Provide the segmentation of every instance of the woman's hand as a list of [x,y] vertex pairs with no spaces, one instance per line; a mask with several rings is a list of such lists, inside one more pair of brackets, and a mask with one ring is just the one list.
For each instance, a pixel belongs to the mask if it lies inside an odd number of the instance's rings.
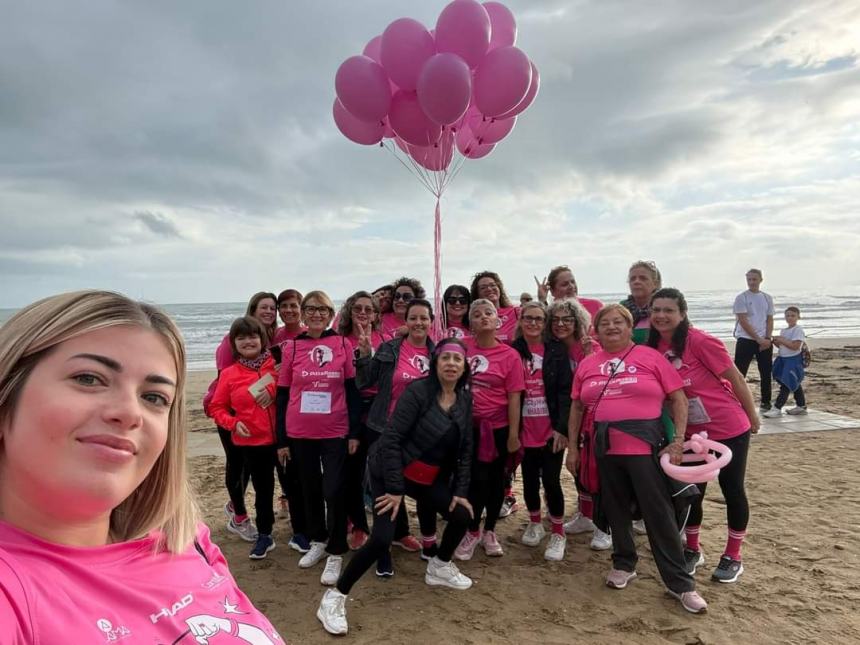
[[509,434],[507,442],[507,448],[508,452],[512,454],[517,452],[519,449],[521,444],[518,435],[514,434]]
[[291,460],[291,456],[289,447],[283,447],[277,449],[277,455],[279,462],[283,465],[285,465],[287,461]]
[[564,435],[556,431],[552,431],[552,452],[555,453],[561,452],[567,448],[569,443],[567,436]]
[[357,451],[359,447],[360,441],[357,439],[348,439],[348,455],[354,455]]
[[670,458],[670,463],[673,465],[681,465],[683,452],[683,443],[681,442],[674,441],[660,452],[660,455],[668,454]]
[[583,336],[581,340],[581,344],[584,354],[587,355],[591,354],[593,351],[593,340],[591,336],[586,332]]
[[449,506],[449,512],[453,512],[454,509],[458,504],[464,507],[468,511],[470,518],[474,519],[474,512],[472,507],[468,499],[461,497],[454,496]]
[[760,419],[758,415],[754,415],[750,420],[750,428],[751,434],[756,434],[759,432],[761,423]]
[[565,463],[566,467],[571,474],[571,475],[576,476],[578,473],[580,458],[579,450],[575,448],[571,448],[568,452]]
[[370,325],[363,326],[365,325],[358,324],[357,327],[359,332],[358,343],[359,356],[364,357],[370,356],[372,353],[371,338],[371,332]]
[[264,390],[254,397],[255,402],[261,407],[265,408],[272,404],[273,400],[272,396],[268,390]]
[[386,493],[376,498],[375,511],[378,515],[384,515],[390,511],[392,522],[396,516],[402,501],[402,495],[394,495]]
[[545,277],[541,281],[535,275],[534,278],[537,289],[537,300],[542,303],[546,305],[549,288],[547,282],[547,278]]
[[251,434],[243,422],[239,421],[236,425],[235,429],[236,435],[247,438],[251,436]]

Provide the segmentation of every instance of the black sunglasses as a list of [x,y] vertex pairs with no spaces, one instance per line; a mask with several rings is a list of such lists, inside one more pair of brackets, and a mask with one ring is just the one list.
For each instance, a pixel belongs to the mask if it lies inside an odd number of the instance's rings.
[[411,300],[415,298],[414,294],[406,292],[398,292],[393,294],[392,299],[395,300],[402,300],[407,301]]
[[462,304],[464,305],[469,303],[467,296],[450,296],[446,299],[446,303],[451,304]]

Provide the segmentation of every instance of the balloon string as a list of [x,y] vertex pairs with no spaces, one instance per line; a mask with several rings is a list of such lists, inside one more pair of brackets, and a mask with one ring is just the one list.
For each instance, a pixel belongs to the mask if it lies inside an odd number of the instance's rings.
[[436,314],[433,324],[434,337],[437,342],[442,338],[442,305],[443,307],[441,292],[441,221],[440,200],[438,196],[435,204],[434,225],[434,306]]
[[407,155],[403,155],[411,162],[413,166],[412,168],[399,157],[395,149],[396,145],[393,143],[389,142],[389,145],[383,145],[384,148],[389,151],[400,164],[411,174],[417,177],[424,187],[430,192],[435,195],[435,192],[424,177],[414,168],[418,165]]

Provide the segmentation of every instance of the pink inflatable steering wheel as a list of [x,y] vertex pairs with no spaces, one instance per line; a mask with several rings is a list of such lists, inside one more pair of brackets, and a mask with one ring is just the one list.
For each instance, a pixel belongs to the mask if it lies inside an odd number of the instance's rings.
[[[693,452],[683,454],[682,462],[706,462],[695,466],[672,465],[668,454],[663,454],[660,458],[661,467],[671,478],[687,483],[704,483],[717,479],[721,468],[725,467],[731,460],[732,456],[731,450],[723,444],[708,439],[706,431],[692,435],[690,439],[684,442],[683,447],[685,451],[689,450]],[[711,451],[719,453],[718,458]]]

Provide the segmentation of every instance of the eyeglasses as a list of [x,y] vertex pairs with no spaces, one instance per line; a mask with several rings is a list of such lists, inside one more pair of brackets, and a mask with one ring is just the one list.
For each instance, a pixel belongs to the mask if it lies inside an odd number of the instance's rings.
[[446,300],[446,304],[457,304],[464,305],[468,304],[468,298],[465,296],[449,296]]
[[523,316],[521,320],[525,323],[535,325],[542,324],[546,321],[543,317],[531,316]]
[[409,301],[415,298],[414,294],[407,292],[398,292],[393,294],[392,299],[396,301],[397,300]]
[[327,306],[317,306],[309,305],[302,308],[303,312],[306,316],[310,316],[317,315],[324,316],[329,314],[330,310]]
[[552,317],[552,324],[560,326],[567,326],[575,324],[575,317],[569,316],[564,317]]
[[364,306],[356,305],[351,308],[352,313],[373,313],[375,309],[371,306]]

